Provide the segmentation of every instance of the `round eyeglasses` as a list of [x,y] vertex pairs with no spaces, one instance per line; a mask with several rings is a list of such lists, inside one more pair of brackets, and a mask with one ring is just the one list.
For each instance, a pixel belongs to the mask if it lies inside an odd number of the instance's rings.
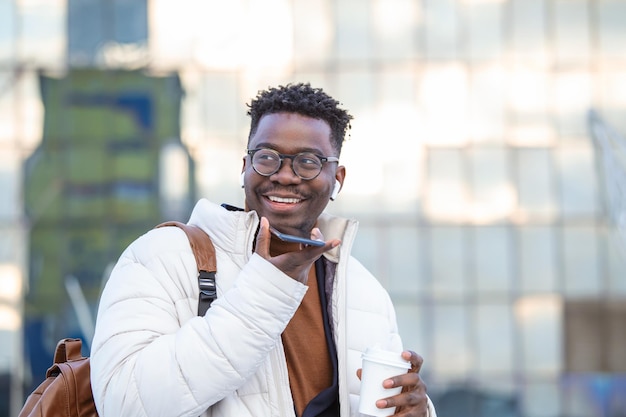
[[325,162],[338,162],[339,158],[330,156],[326,157],[320,156],[310,152],[303,152],[293,155],[281,154],[271,149],[263,148],[258,149],[247,149],[246,153],[251,156],[252,166],[257,173],[263,176],[270,176],[279,171],[282,165],[283,159],[291,159],[291,163],[292,169],[297,176],[304,180],[310,180],[316,178],[320,173]]

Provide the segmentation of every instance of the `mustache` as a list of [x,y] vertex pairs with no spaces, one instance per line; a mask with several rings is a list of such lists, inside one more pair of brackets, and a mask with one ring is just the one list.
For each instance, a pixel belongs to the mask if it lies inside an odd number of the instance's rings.
[[307,193],[302,193],[298,186],[271,186],[269,187],[259,188],[258,193],[263,195],[267,194],[278,193],[278,194],[282,193],[291,194],[299,197],[304,199],[308,197]]

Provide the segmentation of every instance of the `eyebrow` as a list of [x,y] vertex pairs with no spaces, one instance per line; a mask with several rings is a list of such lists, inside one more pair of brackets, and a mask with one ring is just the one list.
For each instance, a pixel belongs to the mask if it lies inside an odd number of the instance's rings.
[[[316,155],[325,156],[334,156],[332,155],[325,155],[320,149],[316,148],[299,148],[295,154],[306,152],[312,153]],[[275,145],[269,143],[263,142],[256,144],[255,149],[265,148],[274,150],[275,151],[281,153],[278,149],[276,149]]]

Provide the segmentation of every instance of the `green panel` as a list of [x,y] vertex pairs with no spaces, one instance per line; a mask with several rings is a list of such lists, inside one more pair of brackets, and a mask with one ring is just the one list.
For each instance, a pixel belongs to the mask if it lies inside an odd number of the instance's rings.
[[146,181],[154,179],[158,173],[158,156],[153,152],[142,150],[137,151],[133,150],[116,154],[112,163],[112,176],[115,180],[120,179],[142,181]]
[[117,110],[108,111],[108,110],[102,113],[107,113],[107,117],[110,122],[109,124],[107,133],[110,141],[121,142],[132,140],[141,136],[142,134],[140,128],[132,114],[127,111],[125,112]]
[[97,142],[101,143],[105,142],[108,136],[107,129],[112,121],[107,116],[106,112],[104,112],[98,107],[78,107],[74,106],[67,109],[64,116],[68,127],[66,130],[66,140],[74,145],[86,142],[91,143]]
[[31,238],[31,255],[30,282],[27,296],[30,301],[27,305],[27,311],[42,313],[56,311],[61,301],[65,296],[65,290],[62,277],[64,268],[61,254],[65,252],[64,237],[53,227],[41,227],[32,231]]
[[107,253],[108,245],[108,236],[101,226],[96,224],[80,227],[72,227],[69,231],[67,238],[69,251],[72,255],[68,257],[66,268],[70,271],[74,271],[83,281],[95,282],[99,283],[106,264],[106,259],[101,255]]
[[80,184],[85,185],[94,184],[96,185],[101,184],[106,176],[106,168],[108,161],[108,155],[105,149],[100,145],[85,144],[73,147],[72,152],[68,153],[66,158],[67,164],[67,180],[72,184]]
[[62,217],[63,209],[63,190],[64,184],[62,172],[62,162],[58,152],[49,152],[47,153],[40,149],[29,160],[26,168],[24,194],[26,211],[34,224],[40,221],[58,220]]
[[79,195],[76,191],[66,197],[65,202],[65,217],[80,220],[89,220],[98,221],[107,215],[107,208],[108,198],[103,193],[85,193],[85,195]]
[[155,196],[150,198],[130,198],[124,199],[118,198],[113,201],[112,210],[113,219],[122,223],[145,221],[148,219],[155,219],[151,222],[158,223],[159,213],[158,199]]

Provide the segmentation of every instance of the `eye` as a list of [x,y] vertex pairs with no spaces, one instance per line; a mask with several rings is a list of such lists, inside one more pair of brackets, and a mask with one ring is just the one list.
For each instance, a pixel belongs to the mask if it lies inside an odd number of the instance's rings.
[[256,153],[256,159],[260,161],[275,161],[279,159],[279,156],[272,152],[273,151],[266,150],[262,150]]
[[298,163],[309,168],[319,167],[321,165],[321,161],[320,160],[316,155],[312,154],[302,154],[298,155]]

